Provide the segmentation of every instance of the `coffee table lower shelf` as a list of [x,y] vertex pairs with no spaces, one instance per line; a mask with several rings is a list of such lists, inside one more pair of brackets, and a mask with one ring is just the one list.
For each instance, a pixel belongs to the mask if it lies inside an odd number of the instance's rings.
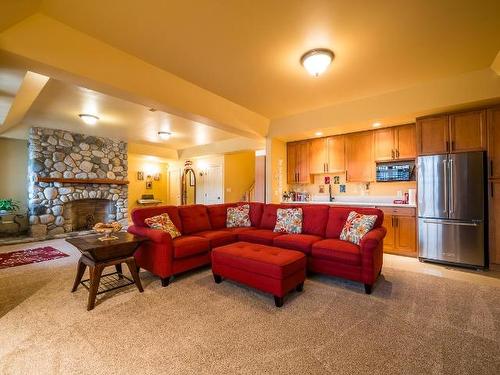
[[[101,275],[100,282],[96,295],[102,294],[108,292],[129,286],[135,284],[133,280],[126,276],[118,272],[114,272]],[[80,284],[90,291],[91,283],[91,279],[85,279],[80,282]]]

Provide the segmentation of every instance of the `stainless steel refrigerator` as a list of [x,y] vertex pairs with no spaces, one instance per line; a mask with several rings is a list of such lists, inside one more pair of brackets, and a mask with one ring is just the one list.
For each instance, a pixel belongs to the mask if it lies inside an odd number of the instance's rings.
[[487,267],[487,261],[487,223],[486,188],[487,184],[486,175],[486,158],[484,152],[467,152],[469,153],[447,154],[417,157],[418,177],[418,241],[419,259],[424,260],[455,264],[473,267]]

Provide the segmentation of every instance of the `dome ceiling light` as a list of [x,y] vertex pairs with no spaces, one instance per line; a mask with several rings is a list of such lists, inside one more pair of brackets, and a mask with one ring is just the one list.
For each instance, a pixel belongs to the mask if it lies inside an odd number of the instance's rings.
[[171,137],[172,133],[170,132],[163,131],[159,131],[158,134],[159,138],[163,140],[167,140]]
[[326,71],[326,70],[331,63],[334,57],[333,51],[326,49],[318,48],[320,49],[314,49],[307,52],[300,59],[301,63],[306,70],[313,76],[317,77]]
[[99,118],[99,117],[94,115],[88,114],[80,114],[78,115],[84,123],[90,125],[94,125],[98,122]]

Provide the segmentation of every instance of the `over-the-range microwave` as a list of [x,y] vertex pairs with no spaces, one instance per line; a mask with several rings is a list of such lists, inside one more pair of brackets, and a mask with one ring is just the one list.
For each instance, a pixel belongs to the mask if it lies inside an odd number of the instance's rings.
[[415,161],[402,161],[400,162],[389,162],[377,163],[376,168],[376,181],[379,182],[402,181],[408,181],[415,180],[415,175],[414,171],[415,167]]

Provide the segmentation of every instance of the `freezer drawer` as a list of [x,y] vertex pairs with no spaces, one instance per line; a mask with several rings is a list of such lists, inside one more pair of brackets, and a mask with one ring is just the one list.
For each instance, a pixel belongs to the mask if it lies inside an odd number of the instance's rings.
[[463,221],[419,218],[418,225],[418,243],[419,257],[424,259],[455,263],[472,266],[485,267],[485,230],[484,223],[480,221]]

